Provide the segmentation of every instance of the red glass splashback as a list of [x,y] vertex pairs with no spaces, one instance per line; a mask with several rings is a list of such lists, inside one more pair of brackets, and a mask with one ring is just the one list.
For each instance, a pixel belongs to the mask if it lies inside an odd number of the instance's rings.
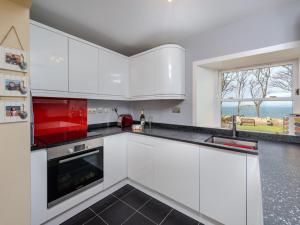
[[49,145],[54,143],[83,138],[87,136],[87,99],[74,99],[52,98],[33,97],[34,126],[34,143],[39,146]]

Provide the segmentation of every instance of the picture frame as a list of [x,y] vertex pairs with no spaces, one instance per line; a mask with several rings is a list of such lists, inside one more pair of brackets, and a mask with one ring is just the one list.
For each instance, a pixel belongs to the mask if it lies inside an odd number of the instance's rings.
[[28,121],[28,110],[27,105],[25,101],[3,101],[2,104],[0,102],[1,112],[2,116],[0,114],[0,122],[4,123],[19,122],[23,122]]
[[0,73],[0,96],[7,96],[26,97],[28,94],[28,80],[27,76],[8,75]]
[[1,52],[0,61],[0,68],[3,69],[16,71],[21,72],[28,72],[28,59],[26,51],[20,50],[19,49],[7,48],[1,47],[0,54]]

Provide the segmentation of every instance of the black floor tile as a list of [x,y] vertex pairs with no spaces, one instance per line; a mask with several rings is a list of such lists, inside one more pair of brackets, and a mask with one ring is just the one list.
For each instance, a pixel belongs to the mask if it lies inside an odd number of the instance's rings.
[[162,224],[163,225],[198,225],[199,222],[179,212],[175,210],[173,210],[167,217]]
[[118,190],[113,193],[112,195],[116,196],[117,198],[121,198],[129,192],[135,188],[129,185],[126,185],[124,186]]
[[151,197],[144,193],[136,189],[137,190],[134,190],[124,197],[121,199],[125,202],[131,206],[136,209],[138,209],[146,203]]
[[94,218],[90,220],[86,223],[83,224],[85,225],[106,225],[106,223],[97,216],[94,217]]
[[172,208],[159,201],[155,199],[151,199],[140,211],[141,213],[149,218],[158,224],[160,224],[162,221],[168,214],[172,209]]
[[96,203],[90,207],[94,212],[99,213],[101,212],[109,206],[116,202],[117,200],[118,202],[118,199],[112,195],[110,195]]
[[86,209],[63,223],[60,225],[82,225],[82,224],[90,219],[96,215],[89,209]]
[[154,223],[147,218],[138,213],[136,213],[136,214],[129,218],[124,224],[125,225],[155,225],[155,223]]
[[99,215],[110,225],[119,225],[123,222],[130,216],[136,212],[134,210],[125,204],[120,201],[119,201],[101,213]]

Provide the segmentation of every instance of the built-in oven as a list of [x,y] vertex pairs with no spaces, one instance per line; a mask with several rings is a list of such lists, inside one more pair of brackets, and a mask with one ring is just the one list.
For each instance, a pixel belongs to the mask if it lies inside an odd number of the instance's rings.
[[49,208],[91,187],[100,183],[103,181],[103,139],[99,138],[73,143],[56,147],[49,148],[47,152],[48,159],[47,172],[47,183],[48,191],[47,189],[48,208]]

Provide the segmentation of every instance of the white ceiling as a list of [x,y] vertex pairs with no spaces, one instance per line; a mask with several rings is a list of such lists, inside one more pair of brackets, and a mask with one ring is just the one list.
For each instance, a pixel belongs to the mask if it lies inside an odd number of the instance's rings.
[[35,20],[95,43],[127,55],[131,55],[162,44],[171,43],[179,43],[183,39],[194,34],[219,26],[227,24],[233,21],[269,8],[274,7],[287,2],[291,0],[175,0],[171,3],[166,0],[33,0],[31,14],[31,18]]

